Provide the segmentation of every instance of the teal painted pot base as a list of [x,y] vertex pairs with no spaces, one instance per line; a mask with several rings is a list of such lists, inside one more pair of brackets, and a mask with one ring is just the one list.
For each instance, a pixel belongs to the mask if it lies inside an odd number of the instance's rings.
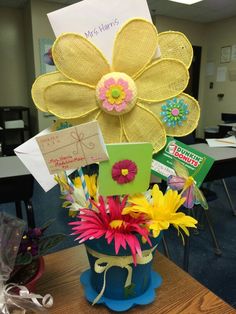
[[[120,312],[128,310],[133,307],[137,305],[145,305],[149,304],[153,302],[156,296],[155,289],[161,286],[162,280],[161,276],[157,272],[151,271],[151,278],[149,286],[144,293],[136,297],[132,298],[119,300],[115,299],[110,299],[104,296],[101,297],[96,304],[104,304],[110,309],[114,311]],[[87,300],[92,303],[99,293],[95,290],[94,290],[91,284],[91,279],[92,273],[90,269],[82,273],[80,279],[81,282],[84,287],[85,295]]]

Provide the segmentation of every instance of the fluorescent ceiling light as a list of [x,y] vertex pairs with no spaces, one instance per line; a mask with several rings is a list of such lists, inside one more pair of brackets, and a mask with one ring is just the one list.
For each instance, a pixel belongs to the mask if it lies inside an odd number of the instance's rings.
[[168,0],[170,1],[184,4],[189,5],[191,5],[201,1],[204,1],[202,0]]

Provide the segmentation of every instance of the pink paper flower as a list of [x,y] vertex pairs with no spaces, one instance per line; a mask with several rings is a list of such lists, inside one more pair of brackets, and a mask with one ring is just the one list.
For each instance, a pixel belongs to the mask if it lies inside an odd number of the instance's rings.
[[112,77],[109,77],[108,79],[104,81],[102,86],[99,89],[99,98],[102,102],[102,107],[109,111],[115,110],[116,112],[120,112],[126,109],[126,108],[130,101],[132,101],[133,97],[133,93],[129,86],[128,82],[121,78],[116,79]]
[[139,217],[133,217],[130,215],[122,215],[122,211],[124,208],[127,200],[126,196],[121,202],[119,197],[107,197],[107,205],[104,201],[103,197],[100,196],[98,204],[93,202],[94,206],[98,209],[98,213],[89,209],[83,209],[81,213],[78,216],[79,220],[68,224],[73,225],[73,231],[72,235],[80,235],[74,240],[79,240],[80,243],[92,239],[98,239],[104,236],[109,245],[114,240],[115,251],[117,255],[121,246],[124,250],[128,244],[132,255],[135,266],[136,264],[136,254],[141,255],[140,241],[137,237],[137,234],[141,236],[152,246],[150,239],[148,237],[148,231],[145,225],[146,221],[144,215],[139,215]]
[[119,184],[125,184],[130,182],[133,181],[137,173],[137,167],[135,163],[133,161],[129,160],[123,160],[114,164],[112,168],[112,176],[113,180],[117,182]]

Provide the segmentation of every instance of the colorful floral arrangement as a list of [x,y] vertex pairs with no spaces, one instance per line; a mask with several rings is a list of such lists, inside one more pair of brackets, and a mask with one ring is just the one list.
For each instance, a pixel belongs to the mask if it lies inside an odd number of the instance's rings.
[[[107,162],[99,158],[99,181],[97,175],[84,175],[81,167],[77,171],[77,175],[73,178],[65,173],[57,173],[55,178],[60,186],[63,207],[69,210],[69,215],[74,219],[70,224],[78,242],[87,244],[87,251],[90,261],[97,260],[91,265],[92,277],[90,272],[82,274],[81,281],[85,287],[87,299],[95,304],[105,295],[107,270],[114,266],[126,268],[128,272],[127,279],[121,286],[121,292],[133,284],[131,280],[133,271],[130,264],[139,265],[150,264],[154,247],[152,240],[157,238],[171,226],[175,227],[184,240],[183,234],[189,235],[188,228],[196,228],[197,220],[181,211],[182,205],[191,208],[197,198],[203,201],[202,196],[196,187],[194,179],[187,174],[182,175],[178,173],[169,180],[169,187],[164,194],[157,185],[147,190],[149,184],[152,155],[165,147],[167,136],[181,137],[190,134],[197,126],[200,115],[200,107],[195,99],[184,92],[189,82],[189,69],[193,55],[192,45],[185,36],[178,32],[158,32],[156,28],[150,21],[139,18],[131,18],[117,31],[114,41],[112,58],[110,63],[101,50],[81,34],[63,33],[56,40],[52,48],[52,58],[57,70],[54,72],[39,76],[32,86],[32,98],[38,109],[44,112],[50,112],[58,118],[52,129],[59,129],[96,120],[101,128],[109,158]],[[93,239],[97,244],[101,238],[106,245],[115,247],[112,253],[107,255],[106,248],[102,247],[101,251],[89,247]],[[150,287],[155,288],[160,285],[153,284],[149,271]],[[127,256],[117,256],[122,250],[127,250]],[[93,289],[100,293],[96,296],[90,294]],[[97,281],[97,275],[103,273],[103,279]],[[148,251],[143,250],[142,244],[148,245]],[[147,304],[150,300],[142,300],[140,304]],[[137,143],[145,144],[138,150]],[[111,309],[121,309],[111,304]],[[126,151],[127,147],[133,144],[133,148]],[[89,161],[81,166],[91,165]],[[160,56],[155,54],[160,49]],[[123,307],[123,303],[122,308],[128,309],[130,305]],[[65,167],[57,170],[65,171]],[[144,146],[150,143],[150,148]],[[140,291],[147,291],[141,287]],[[120,298],[117,294],[114,299]],[[137,283],[141,283],[138,277]]]
[[125,249],[128,247],[132,253],[134,264],[136,261],[136,254],[141,255],[140,236],[143,242],[148,242],[151,247],[150,239],[158,237],[162,230],[168,229],[171,225],[175,227],[179,234],[183,236],[182,232],[189,236],[188,227],[196,228],[197,221],[192,217],[180,211],[181,207],[187,199],[175,190],[169,189],[164,194],[156,184],[145,193],[139,193],[134,195],[118,196],[109,196],[105,197],[98,195],[98,190],[96,184],[95,175],[91,176],[85,175],[88,186],[88,190],[93,193],[90,202],[91,206],[89,206],[84,194],[79,176],[72,182],[65,174],[57,175],[57,181],[60,185],[62,193],[62,198],[66,200],[62,206],[69,209],[69,213],[76,217],[76,221],[70,223],[73,231],[72,235],[77,235],[76,239],[81,243],[94,239],[105,238],[109,245],[114,240],[115,251],[117,255],[121,247]]

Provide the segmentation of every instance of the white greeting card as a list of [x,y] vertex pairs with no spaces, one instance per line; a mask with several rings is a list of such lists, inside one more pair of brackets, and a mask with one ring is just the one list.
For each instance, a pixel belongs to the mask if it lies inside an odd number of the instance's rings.
[[109,61],[111,61],[113,42],[116,33],[126,21],[132,18],[140,17],[151,21],[151,17],[146,0],[85,0],[77,3],[47,14],[56,37],[65,32],[73,32],[81,34],[96,45],[102,51]]

